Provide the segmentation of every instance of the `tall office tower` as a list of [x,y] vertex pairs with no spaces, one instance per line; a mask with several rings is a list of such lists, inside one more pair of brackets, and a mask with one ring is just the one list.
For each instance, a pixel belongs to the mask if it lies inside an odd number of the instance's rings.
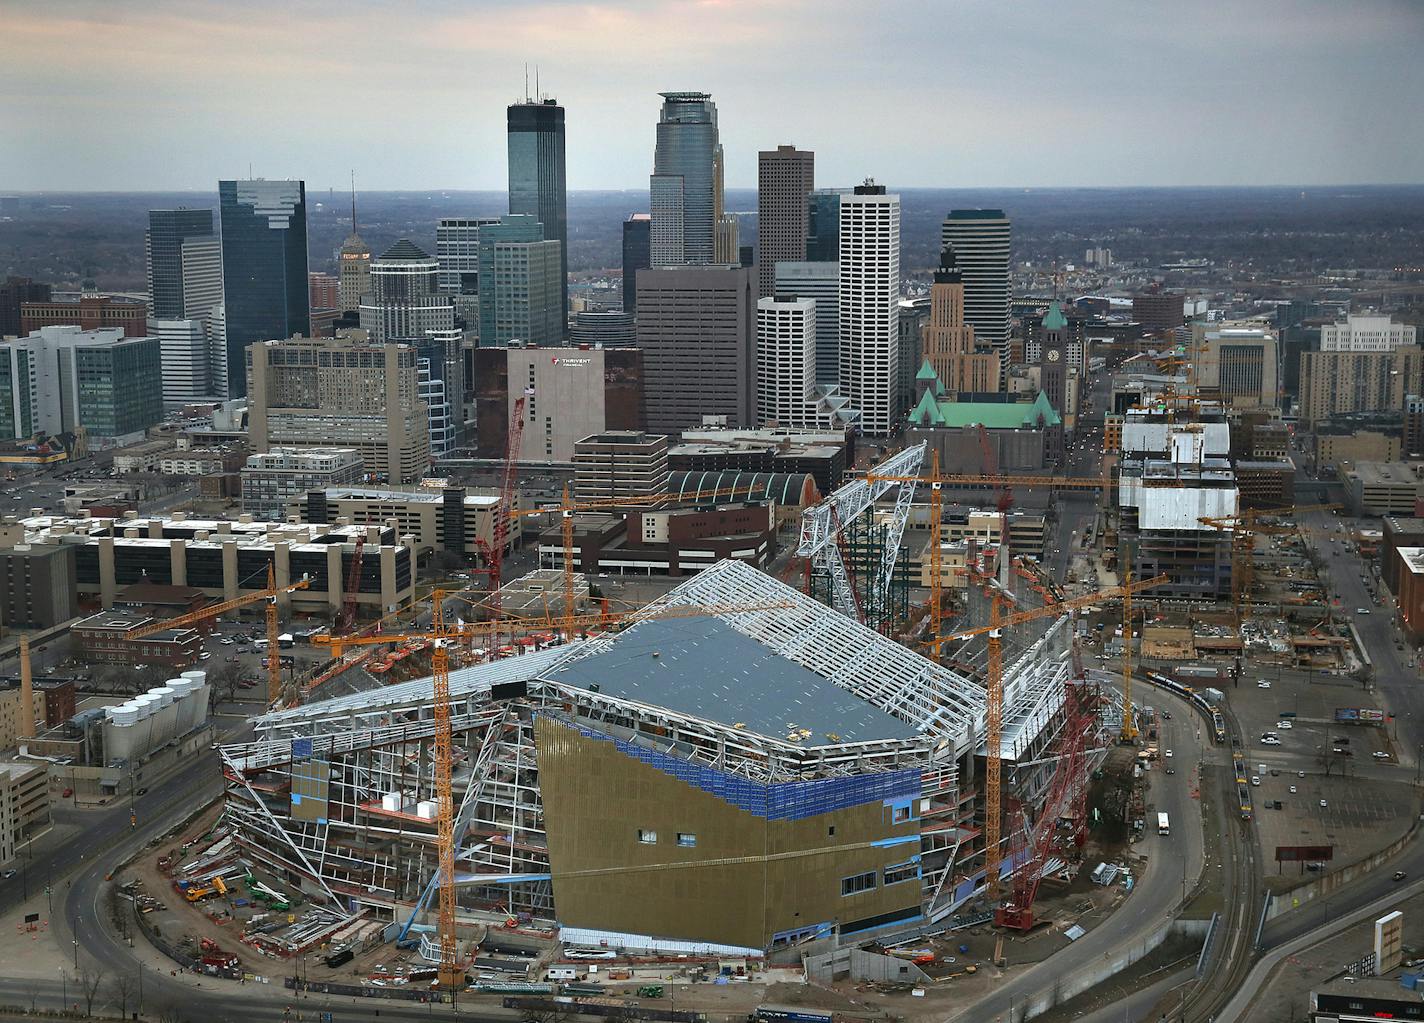
[[26,439],[40,433],[49,436],[84,428],[91,438],[125,443],[142,437],[147,429],[162,420],[163,410],[160,340],[153,337],[126,337],[120,328],[85,330],[77,325],[44,326],[25,337],[12,339],[0,346],[0,437]]
[[755,412],[754,338],[755,334],[754,277],[749,268],[714,265],[710,266],[655,267],[638,274],[637,345],[644,350],[644,390],[648,429],[662,434],[702,425],[704,416],[719,417],[729,426],[749,427]]
[[0,338],[21,334],[21,306],[25,303],[49,303],[52,299],[52,287],[46,283],[37,283],[27,277],[8,276],[0,287]]
[[887,193],[885,187],[869,181],[841,197],[839,248],[839,317],[840,323],[839,390],[862,415],[862,430],[873,437],[893,434],[899,415],[900,196]]
[[474,330],[478,330],[479,310],[479,234],[483,227],[499,223],[499,217],[462,217],[458,218],[442,218],[437,222],[436,255],[440,268],[438,289],[454,297],[456,316]]
[[553,98],[510,105],[507,111],[508,185],[510,214],[533,214],[543,227],[543,240],[560,242],[560,297],[562,314],[561,323],[566,324],[568,312],[567,274],[568,270],[567,195],[565,172],[565,111]]
[[814,299],[778,295],[759,299],[757,305],[756,377],[757,391],[757,425],[785,428],[808,428],[814,426],[814,399],[816,379],[816,303]]
[[437,290],[439,262],[406,239],[401,239],[372,263],[370,291],[363,297],[360,308],[360,324],[373,342],[423,339],[434,332],[448,332],[454,329],[454,298]]
[[341,312],[348,313],[359,311],[362,297],[369,291],[371,255],[369,247],[360,236],[357,225],[356,204],[353,175],[351,203],[352,217],[352,230],[339,251],[339,301]]
[[440,458],[447,455],[454,449],[456,442],[457,426],[452,406],[447,398],[444,380],[428,358],[420,357],[417,361],[419,399],[426,405],[429,428],[431,458]]
[[774,294],[815,299],[816,305],[816,383],[835,386],[839,378],[839,264],[835,262],[778,261],[775,266]]
[[219,183],[228,396],[241,396],[246,385],[245,348],[254,342],[306,335],[310,330],[306,215],[304,181],[223,180]]
[[837,262],[838,256],[840,201],[844,190],[818,190],[810,193],[807,203],[807,234],[805,260],[813,262]]
[[202,318],[185,318],[163,319],[150,317],[148,323],[151,335],[158,338],[160,346],[162,400],[163,406],[172,407],[201,401],[212,396],[209,374],[209,347],[207,321]]
[[273,448],[355,448],[360,454],[368,471],[391,483],[416,483],[429,472],[429,413],[420,398],[416,347],[405,344],[369,344],[362,330],[332,338],[273,341],[250,345],[245,358],[251,444],[254,451],[263,454]]
[[213,229],[212,211],[207,209],[150,210],[148,228],[145,234],[146,270],[150,316],[157,319],[203,318],[222,298],[221,259],[218,240]]
[[757,200],[758,204],[757,259],[759,298],[773,295],[777,261],[805,261],[809,232],[809,199],[814,186],[814,152],[797,150],[793,145],[779,145],[776,150],[759,152]]
[[960,209],[952,211],[942,224],[941,246],[952,247],[964,285],[965,320],[974,330],[977,345],[991,349],[999,356],[1001,376],[1007,371],[1011,330],[1010,313],[1011,291],[1009,271],[1011,230],[1008,218],[999,209]]
[[999,391],[999,357],[991,352],[977,352],[974,328],[965,321],[965,287],[952,249],[944,248],[931,286],[929,317],[921,332],[924,356],[948,393],[956,396]]
[[651,216],[646,213],[634,213],[623,223],[622,248],[622,273],[623,312],[636,313],[636,277],[638,269],[647,269],[650,265],[650,236]]
[[226,339],[226,323],[225,306],[221,303],[213,308],[207,320],[208,368],[209,393],[214,396],[225,397],[230,393],[227,382]]
[[715,226],[722,210],[717,178],[720,155],[716,109],[708,94],[697,92],[670,92],[660,94],[664,100],[658,124],[653,173],[650,178],[651,221],[650,230],[651,266],[705,264],[715,261]]
[[540,223],[533,214],[510,214],[481,229],[479,242],[480,312],[480,346],[500,346],[516,341],[546,346],[561,345],[567,319],[562,306],[560,242],[544,239]]

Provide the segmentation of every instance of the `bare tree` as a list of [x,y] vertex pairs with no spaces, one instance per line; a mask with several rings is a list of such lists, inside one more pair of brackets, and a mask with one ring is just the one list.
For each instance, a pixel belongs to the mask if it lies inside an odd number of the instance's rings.
[[126,1017],[129,1000],[136,994],[136,977],[126,974],[118,974],[110,984],[110,990],[113,997],[118,1003],[121,1017]]
[[32,981],[27,982],[24,989],[29,998],[30,1004],[30,1013],[34,1015],[37,1011],[36,1005],[38,990],[38,984]]
[[183,1013],[178,1007],[172,1006],[167,1006],[162,1011],[159,1016],[160,1023],[187,1023],[186,1018]]
[[78,982],[84,998],[86,1006],[85,1015],[93,1016],[93,1004],[105,976],[102,970],[91,970],[86,966],[79,973]]
[[213,686],[214,700],[215,704],[235,702],[237,692],[243,677],[242,668],[238,663],[224,662],[208,672],[208,681]]

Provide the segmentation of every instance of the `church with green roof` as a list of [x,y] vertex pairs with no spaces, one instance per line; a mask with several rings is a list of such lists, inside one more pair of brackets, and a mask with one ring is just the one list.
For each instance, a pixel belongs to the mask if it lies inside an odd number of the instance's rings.
[[1000,472],[1039,472],[1061,461],[1063,450],[1063,421],[1041,390],[1031,401],[950,401],[945,387],[926,358],[916,376],[917,403],[908,416],[908,442],[912,444],[922,440],[939,449],[942,471],[975,473],[984,471],[980,426],[984,428],[996,450]]

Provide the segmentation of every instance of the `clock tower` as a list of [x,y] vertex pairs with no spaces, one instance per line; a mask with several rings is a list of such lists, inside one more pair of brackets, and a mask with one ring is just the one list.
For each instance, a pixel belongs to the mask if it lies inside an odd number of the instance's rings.
[[1041,348],[1040,388],[1053,408],[1062,416],[1065,412],[1068,367],[1068,322],[1061,309],[1059,302],[1054,300],[1042,321],[1043,337]]

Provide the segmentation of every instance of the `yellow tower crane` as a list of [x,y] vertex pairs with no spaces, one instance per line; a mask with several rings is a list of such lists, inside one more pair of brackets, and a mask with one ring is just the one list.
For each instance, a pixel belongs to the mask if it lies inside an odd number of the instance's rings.
[[444,591],[432,592],[432,620],[430,630],[357,636],[318,635],[313,642],[331,647],[332,656],[339,659],[347,647],[377,645],[419,639],[432,641],[432,692],[434,723],[435,785],[437,800],[438,880],[438,932],[440,960],[437,970],[438,987],[447,991],[464,987],[464,969],[460,961],[456,934],[455,825],[452,785],[453,737],[450,720],[449,647],[456,642],[500,633],[533,632],[563,626],[571,633],[576,629],[620,624],[629,621],[761,611],[796,606],[790,601],[717,605],[671,605],[644,611],[576,616],[515,618],[480,623],[446,624],[443,612]]

